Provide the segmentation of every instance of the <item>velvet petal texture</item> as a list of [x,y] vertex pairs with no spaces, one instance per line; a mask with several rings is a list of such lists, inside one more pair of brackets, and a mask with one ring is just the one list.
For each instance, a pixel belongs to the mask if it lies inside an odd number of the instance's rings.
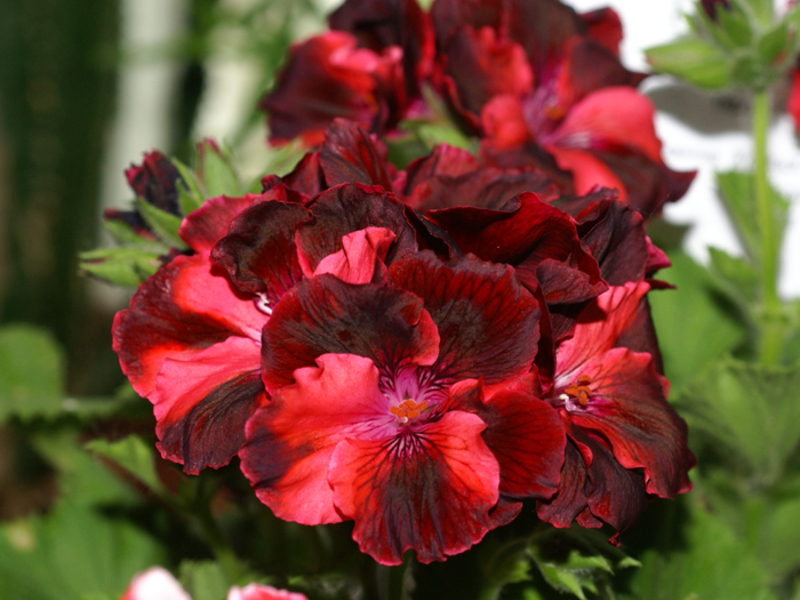
[[260,367],[260,331],[268,317],[257,309],[252,298],[237,293],[224,275],[211,265],[207,252],[191,256],[179,256],[161,269],[141,286],[131,301],[130,308],[117,314],[113,326],[114,349],[119,355],[122,368],[136,391],[154,404],[161,452],[166,458],[183,464],[186,472],[195,473],[207,466],[218,467],[226,464],[238,449],[245,420],[265,399],[263,386],[258,383]]

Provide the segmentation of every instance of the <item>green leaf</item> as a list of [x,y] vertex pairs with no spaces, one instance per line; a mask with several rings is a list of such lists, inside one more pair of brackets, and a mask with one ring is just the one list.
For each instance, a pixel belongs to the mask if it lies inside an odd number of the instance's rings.
[[158,270],[162,263],[160,257],[164,254],[157,252],[152,252],[134,248],[103,248],[95,250],[79,253],[80,267],[82,272],[124,287],[137,287]]
[[414,132],[425,145],[430,149],[432,149],[439,144],[443,143],[475,153],[476,149],[476,144],[475,140],[466,136],[454,126],[450,124],[441,124],[425,122],[414,122],[408,121],[403,128]]
[[708,247],[711,260],[711,270],[732,298],[744,309],[749,309],[757,299],[759,287],[759,276],[750,263],[738,257],[734,257],[719,249]]
[[138,436],[132,435],[118,441],[112,442],[101,439],[91,440],[84,446],[89,450],[114,462],[121,466],[154,491],[164,494],[164,490],[155,470],[153,447]]
[[35,417],[54,417],[62,411],[62,383],[64,371],[64,359],[63,352],[50,334],[44,330],[29,325],[14,325],[0,328],[0,423],[13,416],[23,419],[29,419]]
[[753,30],[745,15],[741,12],[737,10],[729,10],[721,6],[715,12],[718,22],[718,26],[725,31],[734,44],[741,47],[746,47],[752,42],[753,36]]
[[676,391],[686,384],[709,363],[739,346],[746,337],[746,330],[738,317],[737,311],[731,306],[708,271],[696,263],[682,251],[675,251],[668,254],[673,266],[659,273],[659,277],[675,285],[677,289],[673,291],[658,291],[648,295],[663,357],[666,373]]
[[169,249],[169,247],[158,241],[140,236],[133,227],[123,221],[116,219],[106,219],[103,220],[103,227],[118,241],[130,247],[134,247],[138,249],[165,254]]
[[774,600],[768,585],[768,578],[758,560],[726,525],[699,507],[693,511],[692,518],[685,531],[685,548],[661,554],[658,550],[648,550],[642,557],[642,567],[633,576],[631,586],[635,599],[644,600]]
[[684,38],[671,43],[650,48],[645,51],[647,59],[654,70],[678,76],[700,87],[712,89],[723,88],[731,82],[732,66],[729,56],[715,45],[700,39],[690,38]]
[[229,581],[222,566],[218,563],[213,561],[185,561],[180,564],[178,580],[193,600],[225,600],[228,590],[235,582]]
[[500,597],[502,590],[505,585],[531,580],[530,571],[531,554],[526,540],[516,540],[494,550],[488,557],[481,560],[481,564],[484,565],[484,583],[478,596],[479,600],[495,600]]
[[760,556],[771,572],[777,577],[783,576],[800,566],[800,497],[794,498],[777,502],[774,509],[768,518],[768,522],[762,533],[762,540],[760,546]]
[[789,35],[788,26],[787,22],[781,22],[761,36],[758,42],[758,54],[765,65],[769,66],[784,55],[792,53],[793,47],[793,43]]
[[234,196],[239,196],[243,190],[241,184],[229,158],[218,151],[210,148],[207,143],[197,170],[202,173],[206,199],[223,195]]
[[178,235],[178,231],[182,221],[180,217],[156,207],[141,198],[137,198],[135,202],[137,208],[144,219],[157,235],[167,243],[176,248],[180,249],[184,249],[188,248]]
[[195,174],[191,169],[176,158],[171,158],[172,162],[179,172],[183,181],[183,185],[177,185],[180,206],[184,215],[188,215],[202,205],[203,201],[203,197],[198,185]]
[[561,592],[568,592],[583,600],[587,599],[583,590],[598,593],[595,578],[598,572],[613,573],[613,568],[608,559],[601,555],[586,556],[576,550],[572,550],[565,561],[558,562],[544,560],[537,556],[534,557],[534,561],[545,579],[553,588]]
[[762,484],[769,485],[776,483],[782,474],[786,462],[800,442],[800,403],[795,392],[800,388],[800,367],[770,367],[727,358],[713,365],[684,390],[678,399],[684,415],[694,427],[700,428],[707,436],[725,445],[731,459],[738,457],[745,460]]
[[126,521],[107,518],[91,508],[67,502],[57,507],[45,517],[35,517],[0,526],[0,600],[81,600],[91,597],[106,597],[119,598],[134,575],[153,565],[165,560],[165,553],[159,544],[147,534]]

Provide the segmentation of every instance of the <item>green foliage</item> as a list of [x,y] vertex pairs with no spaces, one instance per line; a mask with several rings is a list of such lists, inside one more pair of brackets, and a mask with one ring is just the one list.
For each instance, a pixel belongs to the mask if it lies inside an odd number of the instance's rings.
[[0,424],[12,417],[27,419],[41,416],[50,417],[57,415],[62,409],[62,382],[64,374],[64,357],[62,351],[50,334],[39,328],[27,325],[15,325],[0,328]]
[[92,440],[86,444],[86,448],[96,454],[112,461],[125,469],[152,490],[164,494],[164,489],[155,471],[153,447],[137,435],[131,435],[118,441],[112,442],[101,439]]
[[205,146],[203,151],[198,158],[197,172],[202,174],[202,182],[204,190],[204,198],[206,199],[223,195],[234,196],[240,196],[244,191],[230,159],[229,154],[213,149],[210,143],[200,142]]
[[183,561],[180,566],[178,580],[193,600],[225,600],[228,590],[234,582],[230,581],[219,563],[212,561]]
[[711,275],[682,251],[673,251],[669,256],[674,266],[658,275],[678,288],[676,292],[658,292],[650,294],[650,302],[664,360],[665,369],[675,392],[686,384],[709,363],[738,347],[745,340],[746,330],[740,319]]
[[127,247],[118,247],[116,248],[103,248],[80,253],[80,268],[83,273],[94,276],[113,284],[125,287],[136,287],[157,271],[162,264],[161,257],[163,253],[153,252]]
[[147,223],[158,236],[160,238],[172,246],[179,249],[187,249],[186,245],[181,239],[178,233],[182,220],[179,216],[160,209],[139,197],[135,203],[136,208]]
[[656,71],[678,76],[697,86],[710,89],[717,89],[727,87],[732,79],[733,65],[728,54],[711,43],[700,39],[685,38],[677,41],[647,49],[645,53],[649,63]]

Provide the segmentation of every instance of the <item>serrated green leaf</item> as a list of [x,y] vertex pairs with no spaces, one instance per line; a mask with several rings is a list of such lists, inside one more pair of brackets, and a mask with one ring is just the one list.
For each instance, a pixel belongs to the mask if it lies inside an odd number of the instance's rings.
[[800,442],[800,404],[797,400],[796,390],[800,388],[800,367],[773,367],[748,363],[728,358],[711,366],[679,395],[678,401],[692,425],[704,431],[706,435],[725,446],[731,459],[738,457],[748,463],[752,471],[764,484],[773,485],[782,474],[785,463]]
[[575,573],[561,569],[557,566],[551,563],[537,563],[540,571],[549,585],[558,591],[571,593],[582,600],[587,600],[583,591],[584,587],[584,583]]
[[53,417],[61,413],[62,405],[64,362],[63,352],[51,335],[45,330],[27,325],[11,325],[0,328],[0,423],[13,416],[23,419],[30,419],[36,417]]
[[132,248],[105,248],[79,253],[81,271],[117,285],[125,287],[137,287],[150,276],[155,273],[162,264],[160,258],[161,254]]
[[138,436],[132,435],[114,442],[110,442],[102,439],[97,439],[87,442],[86,448],[97,455],[102,456],[121,466],[154,491],[164,494],[164,490],[155,470],[153,447]]
[[68,503],[59,506],[44,517],[31,518],[0,526],[0,600],[83,600],[89,596],[119,598],[134,575],[152,565],[165,560],[165,552],[154,539],[126,521],[110,519],[87,507]]
[[637,600],[686,600],[693,598],[704,600],[773,600],[774,596],[770,590],[768,578],[758,560],[726,525],[699,507],[693,511],[693,516],[685,531],[685,547],[681,550],[663,554],[657,550],[649,550],[641,557],[642,567],[633,574],[631,588]]
[[235,583],[229,580],[220,564],[213,561],[183,561],[179,568],[179,580],[182,586],[193,600],[222,600],[226,598],[228,589]]
[[147,202],[141,198],[137,198],[136,203],[137,208],[144,219],[155,233],[159,237],[165,242],[178,249],[185,249],[189,247],[183,242],[178,234],[178,231],[182,221],[180,217],[158,208]]
[[708,247],[711,260],[711,269],[730,295],[744,308],[749,308],[756,300],[759,287],[759,276],[751,264],[745,260],[732,256],[717,248]]
[[710,273],[682,251],[675,251],[668,254],[673,266],[659,273],[659,277],[675,285],[677,289],[673,291],[659,291],[648,295],[664,361],[665,372],[672,383],[673,393],[678,391],[708,364],[739,346],[746,337],[746,329],[739,319],[738,314],[718,287]]
[[678,76],[700,87],[711,89],[722,88],[730,84],[733,67],[730,56],[714,45],[701,39],[691,38],[684,38],[671,43],[650,48],[645,51],[647,59],[654,70]]
[[136,232],[131,226],[123,221],[115,219],[103,219],[103,227],[119,242],[124,244],[129,247],[152,252],[165,253],[169,250],[169,247],[159,241],[143,237]]
[[210,148],[206,148],[197,171],[202,172],[205,193],[204,198],[206,199],[224,195],[231,196],[239,196],[243,191],[242,185],[229,159],[221,153]]
[[179,203],[183,214],[188,215],[202,205],[203,201],[203,197],[196,179],[196,176],[190,168],[176,158],[171,158],[172,162],[179,172],[183,181],[183,185],[179,184],[176,185],[179,193]]

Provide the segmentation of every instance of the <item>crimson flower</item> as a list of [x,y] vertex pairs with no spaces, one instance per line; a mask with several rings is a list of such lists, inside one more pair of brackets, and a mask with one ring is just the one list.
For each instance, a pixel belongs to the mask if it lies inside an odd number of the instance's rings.
[[303,281],[283,297],[263,331],[263,379],[273,398],[247,422],[247,442],[240,452],[242,468],[260,498],[279,517],[308,525],[354,519],[353,536],[363,550],[383,564],[401,564],[405,550],[413,549],[421,562],[441,561],[474,545],[490,530],[513,519],[522,505],[512,499],[551,496],[558,484],[565,438],[553,408],[512,384],[518,378],[528,378],[536,352],[541,309],[536,299],[518,284],[510,268],[490,264],[469,256],[445,263],[427,251],[392,263],[380,283],[353,285],[327,275]]
[[559,173],[570,173],[575,193],[582,195],[591,192],[595,186],[619,189],[621,199],[647,215],[658,212],[664,202],[681,198],[695,174],[674,172],[665,166],[653,124],[654,108],[648,99],[634,89],[644,76],[626,70],[617,58],[621,29],[618,17],[609,8],[582,16],[556,0],[516,0],[500,3],[483,0],[436,0],[431,10],[437,38],[438,56],[451,103],[462,118],[484,137],[482,152],[505,166],[533,163],[558,177]]
[[617,529],[613,542],[635,522],[650,496],[672,498],[675,494],[687,492],[692,488],[687,473],[696,462],[686,444],[687,426],[667,403],[668,381],[659,373],[657,364],[649,350],[655,342],[645,295],[651,286],[645,282],[634,282],[612,288],[587,305],[577,318],[571,337],[561,342],[556,349],[556,374],[551,386],[543,395],[559,412],[568,436],[565,461],[558,493],[553,498],[539,501],[537,510],[539,517],[559,527],[568,527],[574,519],[584,527],[599,527],[606,522]]

